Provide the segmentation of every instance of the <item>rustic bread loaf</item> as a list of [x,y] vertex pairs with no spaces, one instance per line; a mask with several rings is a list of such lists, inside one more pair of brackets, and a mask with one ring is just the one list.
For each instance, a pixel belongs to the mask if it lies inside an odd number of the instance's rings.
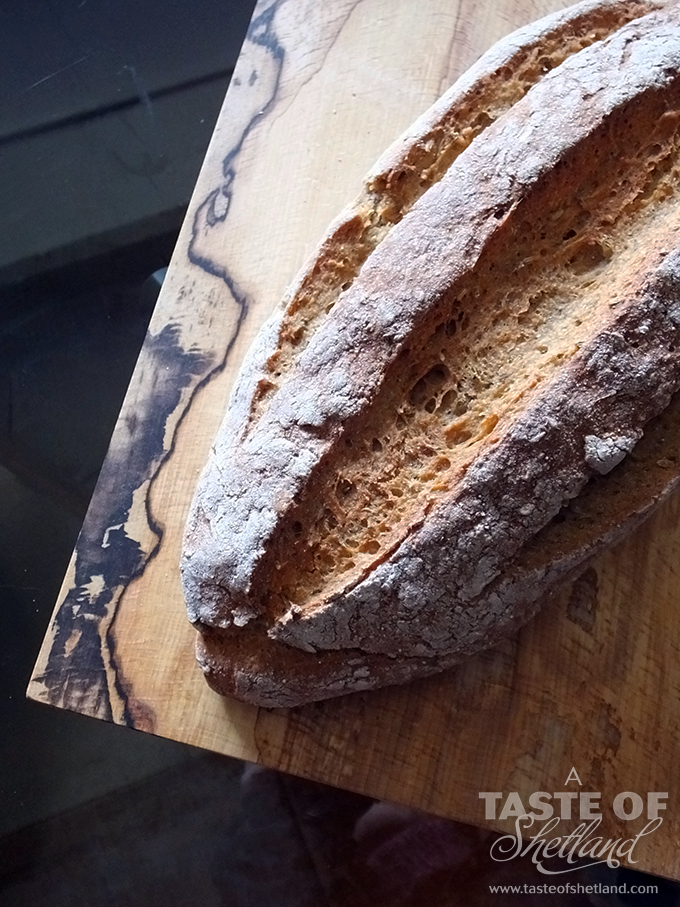
[[[680,395],[676,394],[667,409],[649,424],[633,452],[611,473],[591,479],[579,496],[525,546],[506,573],[504,592],[510,597],[514,627],[519,628],[541,608],[555,585],[577,577],[593,555],[618,541],[639,524],[680,484]],[[264,706],[292,706],[353,691],[400,683],[440,672],[462,661],[459,652],[436,659],[412,657],[397,658],[355,650],[305,653],[268,639],[254,628],[209,630],[198,638],[197,655],[209,683],[216,691]],[[489,645],[512,633],[513,623],[507,622]],[[535,598],[525,595],[525,589],[538,590]]]
[[[425,119],[374,173],[389,173],[331,231],[248,360],[227,419],[200,484],[187,528],[182,569],[189,613],[203,633],[198,655],[214,688],[265,705],[289,705],[435,672],[504,637],[534,613],[550,584],[573,573],[593,551],[636,521],[678,480],[670,451],[644,488],[629,478],[617,510],[598,504],[614,476],[635,475],[636,461],[587,486],[592,475],[606,474],[635,446],[647,421],[663,412],[680,383],[679,284],[678,120],[680,116],[680,16],[674,7],[617,27],[643,10],[641,4],[589,3],[489,55],[501,68],[484,67],[450,96],[447,110]],[[596,15],[603,39],[605,13],[612,36],[580,50],[573,24]],[[473,140],[452,163],[461,133],[451,111],[459,103]],[[539,77],[541,46],[549,46],[555,66],[530,89],[526,81]],[[480,110],[499,112],[506,91],[511,99],[496,122],[479,132]],[[648,468],[660,435],[644,439],[651,452],[637,461]],[[516,64],[524,75],[509,92]],[[563,509],[581,492],[579,508]]]

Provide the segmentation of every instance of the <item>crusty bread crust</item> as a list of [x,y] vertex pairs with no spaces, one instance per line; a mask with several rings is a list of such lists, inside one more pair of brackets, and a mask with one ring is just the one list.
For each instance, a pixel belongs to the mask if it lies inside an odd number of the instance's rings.
[[282,303],[263,328],[244,361],[221,435],[238,441],[253,426],[342,291],[348,289],[368,256],[429,188],[438,182],[452,163],[476,137],[521,99],[532,86],[573,54],[607,37],[627,22],[665,6],[669,0],[586,0],[522,27],[494,45],[385,151],[366,176],[359,196],[330,224],[326,233],[285,294]]
[[[622,510],[615,525],[605,521],[551,543],[550,521],[593,475],[607,473],[636,445],[646,421],[663,411],[680,382],[678,295],[680,228],[673,196],[679,184],[677,127],[680,104],[680,17],[673,9],[627,24],[605,42],[583,50],[557,67],[470,144],[433,186],[386,232],[339,297],[331,280],[332,310],[307,317],[295,344],[290,329],[308,297],[299,290],[320,271],[329,240],[295,287],[286,314],[271,322],[248,362],[213,457],[202,478],[187,529],[183,574],[190,616],[203,630],[198,654],[211,686],[261,705],[288,705],[431,674],[504,637],[532,616],[550,585],[578,570],[587,556],[641,518],[678,480],[673,467]],[[392,157],[412,161],[419,140],[410,137]],[[631,4],[590,5],[588,11],[621,10]],[[389,422],[396,405],[404,425],[397,432]],[[355,215],[329,232],[334,243]],[[271,368],[287,376],[262,379]],[[484,363],[497,381],[484,381]]]
[[[499,636],[489,641],[488,647],[519,628],[536,614],[560,584],[576,579],[592,557],[617,542],[647,518],[680,484],[680,395],[676,394],[667,409],[650,423],[631,455],[609,475],[593,477],[577,498],[527,544],[506,572],[503,591],[508,597],[508,620]],[[197,639],[197,658],[212,689],[264,707],[293,707],[311,701],[423,678],[454,666],[466,657],[462,652],[435,659],[411,657],[396,658],[364,652],[360,649],[303,653],[272,641],[259,631],[247,627],[241,630],[208,630]],[[533,601],[524,594],[527,587],[537,594]]]

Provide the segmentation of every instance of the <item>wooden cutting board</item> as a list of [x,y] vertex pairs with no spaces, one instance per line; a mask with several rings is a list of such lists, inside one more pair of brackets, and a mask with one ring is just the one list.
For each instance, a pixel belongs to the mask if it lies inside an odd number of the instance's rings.
[[[273,0],[261,0],[256,9],[121,415],[28,692],[33,699],[489,828],[514,828],[514,819],[486,821],[480,791],[518,792],[525,804],[533,791],[600,791],[604,817],[600,835],[629,838],[645,823],[620,820],[605,808],[619,792],[669,792],[663,824],[636,847],[637,868],[680,878],[678,751],[680,671],[679,496],[675,496],[639,531],[617,549],[599,558],[579,581],[556,598],[517,639],[438,678],[289,711],[266,711],[221,698],[209,690],[193,660],[194,632],[186,620],[178,572],[182,529],[194,486],[222,416],[239,363],[256,332],[332,218],[357,193],[362,176],[384,148],[493,42],[519,25],[566,5],[558,0]],[[574,767],[582,784],[566,780]]]

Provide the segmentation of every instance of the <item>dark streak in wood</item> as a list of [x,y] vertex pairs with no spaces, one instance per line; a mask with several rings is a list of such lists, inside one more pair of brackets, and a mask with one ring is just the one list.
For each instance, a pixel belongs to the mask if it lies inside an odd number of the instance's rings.
[[[245,40],[266,50],[272,73],[271,77],[272,85],[270,95],[251,117],[237,140],[227,153],[222,162],[223,183],[220,187],[212,190],[198,207],[195,214],[188,251],[189,260],[195,265],[223,281],[245,315],[249,306],[245,295],[239,289],[228,267],[200,251],[201,238],[212,229],[226,220],[230,209],[237,175],[235,164],[249,135],[262,120],[271,114],[278,100],[281,75],[285,58],[285,51],[276,34],[274,23],[277,13],[286,0],[276,0],[252,21]],[[305,86],[322,67],[328,55],[334,46],[342,29],[353,11],[363,0],[356,0],[346,12],[342,24],[332,36],[320,61],[299,85],[296,94]],[[253,67],[247,83],[251,87],[262,81],[261,73]],[[233,84],[242,85],[241,80],[236,76]]]
[[[142,573],[159,548],[163,531],[155,522],[146,501],[146,520],[157,541],[146,553],[136,540],[129,538],[124,529],[131,512],[134,492],[156,475],[163,461],[172,452],[163,449],[166,422],[179,404],[181,391],[200,376],[191,396],[224,367],[247,312],[247,302],[227,268],[198,252],[199,236],[205,224],[209,229],[226,219],[236,174],[234,163],[249,133],[275,103],[284,56],[284,52],[273,31],[273,20],[283,0],[278,0],[252,21],[246,40],[267,48],[275,68],[274,88],[268,103],[252,117],[239,139],[223,160],[224,185],[210,193],[196,212],[188,253],[190,261],[226,284],[240,310],[223,362],[215,364],[213,357],[200,351],[184,351],[177,341],[178,327],[169,325],[158,335],[148,337],[139,363],[145,365],[144,394],[134,413],[126,414],[123,443],[111,448],[102,469],[96,491],[75,552],[75,580],[55,618],[54,637],[45,673],[34,679],[45,686],[47,702],[113,721],[109,674],[113,671],[113,684],[122,706],[124,724],[136,726],[134,711],[126,685],[116,667],[115,641],[109,631],[115,619],[115,597]],[[110,621],[104,644],[101,638],[101,625],[106,618]],[[220,195],[226,203],[222,212],[217,212],[216,203]],[[152,730],[152,717],[144,715],[145,730]],[[101,645],[106,644],[106,662]]]
[[[136,726],[132,711],[128,706],[128,695],[117,670],[115,644],[110,632],[106,632],[102,643],[102,623],[108,618],[110,627],[115,619],[115,599],[118,592],[141,574],[158,549],[162,538],[162,529],[155,522],[147,504],[146,517],[156,541],[147,552],[124,531],[132,510],[134,493],[146,482],[152,480],[172,450],[163,447],[167,422],[180,404],[182,391],[214,363],[201,352],[184,350],[177,341],[177,326],[170,324],[158,334],[147,337],[142,357],[145,376],[142,394],[136,402],[136,420],[128,420],[124,443],[112,446],[104,463],[97,488],[76,548],[75,580],[55,618],[55,635],[46,671],[35,679],[45,685],[48,702],[109,720],[114,719],[109,690],[112,683],[122,704],[124,724]],[[145,729],[150,730],[146,716]]]
[[[285,54],[274,28],[275,17],[286,0],[276,0],[252,21],[245,41],[265,50],[269,73],[253,68],[247,84],[256,91],[264,79],[271,81],[270,95],[262,102],[222,161],[223,184],[209,193],[196,210],[187,252],[190,262],[226,285],[239,310],[219,362],[214,352],[193,348],[186,351],[179,342],[179,325],[168,325],[158,334],[147,337],[136,375],[142,375],[135,410],[126,412],[115,434],[76,548],[74,582],[55,618],[54,637],[45,672],[34,679],[45,686],[47,702],[107,720],[114,719],[110,690],[115,690],[117,710],[122,710],[122,723],[153,732],[154,714],[135,698],[117,663],[113,628],[122,591],[142,574],[159,549],[163,533],[149,509],[149,495],[145,500],[147,525],[156,539],[147,551],[124,531],[131,514],[134,493],[147,482],[151,484],[174,447],[174,436],[169,451],[163,448],[167,422],[179,405],[183,390],[191,386],[190,398],[179,418],[180,425],[200,389],[225,367],[248,312],[248,300],[227,266],[202,250],[202,239],[227,219],[237,176],[236,162],[250,133],[276,106]],[[314,71],[318,71],[337,38],[337,33]],[[178,292],[178,303],[187,295],[185,286]],[[344,18],[344,23],[360,1],[356,0]]]
[[[270,111],[276,102],[285,53],[276,36],[274,29],[274,18],[283,1],[278,0],[252,20],[245,40],[262,47],[267,51],[274,71],[272,92],[266,103],[249,120],[235,144],[230,148],[222,162],[223,182],[221,186],[211,191],[196,210],[188,252],[189,260],[207,273],[224,281],[243,313],[247,312],[247,300],[244,293],[239,290],[228,268],[202,253],[199,248],[202,234],[226,220],[231,203],[236,176],[235,162],[239,155],[249,134]],[[252,86],[256,83],[251,74],[248,85]]]

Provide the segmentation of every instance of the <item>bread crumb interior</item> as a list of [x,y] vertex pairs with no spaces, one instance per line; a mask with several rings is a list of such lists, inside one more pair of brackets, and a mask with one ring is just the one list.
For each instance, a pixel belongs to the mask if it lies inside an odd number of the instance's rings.
[[444,494],[451,491],[474,457],[503,436],[516,416],[574,354],[608,320],[617,302],[627,298],[644,263],[661,260],[660,242],[677,242],[680,229],[678,111],[668,111],[665,98],[650,93],[630,110],[617,111],[606,124],[548,174],[515,212],[497,212],[502,224],[462,289],[455,285],[442,297],[388,372],[376,400],[362,418],[347,426],[342,440],[321,465],[271,548],[276,567],[272,574],[269,611],[279,612],[293,602],[305,610],[357,582],[397,547]]
[[300,354],[343,292],[349,288],[369,255],[430,187],[439,181],[449,167],[474,139],[525,95],[544,75],[584,48],[603,39],[646,9],[635,0],[586,14],[567,23],[535,45],[520,48],[514,58],[503,67],[483,77],[464,98],[420,136],[398,163],[374,175],[354,204],[355,216],[324,244],[318,257],[319,263],[305,275],[284,316],[277,349],[267,362],[267,374],[260,381],[252,402],[250,421],[251,426],[259,419],[284,378],[292,369]]

